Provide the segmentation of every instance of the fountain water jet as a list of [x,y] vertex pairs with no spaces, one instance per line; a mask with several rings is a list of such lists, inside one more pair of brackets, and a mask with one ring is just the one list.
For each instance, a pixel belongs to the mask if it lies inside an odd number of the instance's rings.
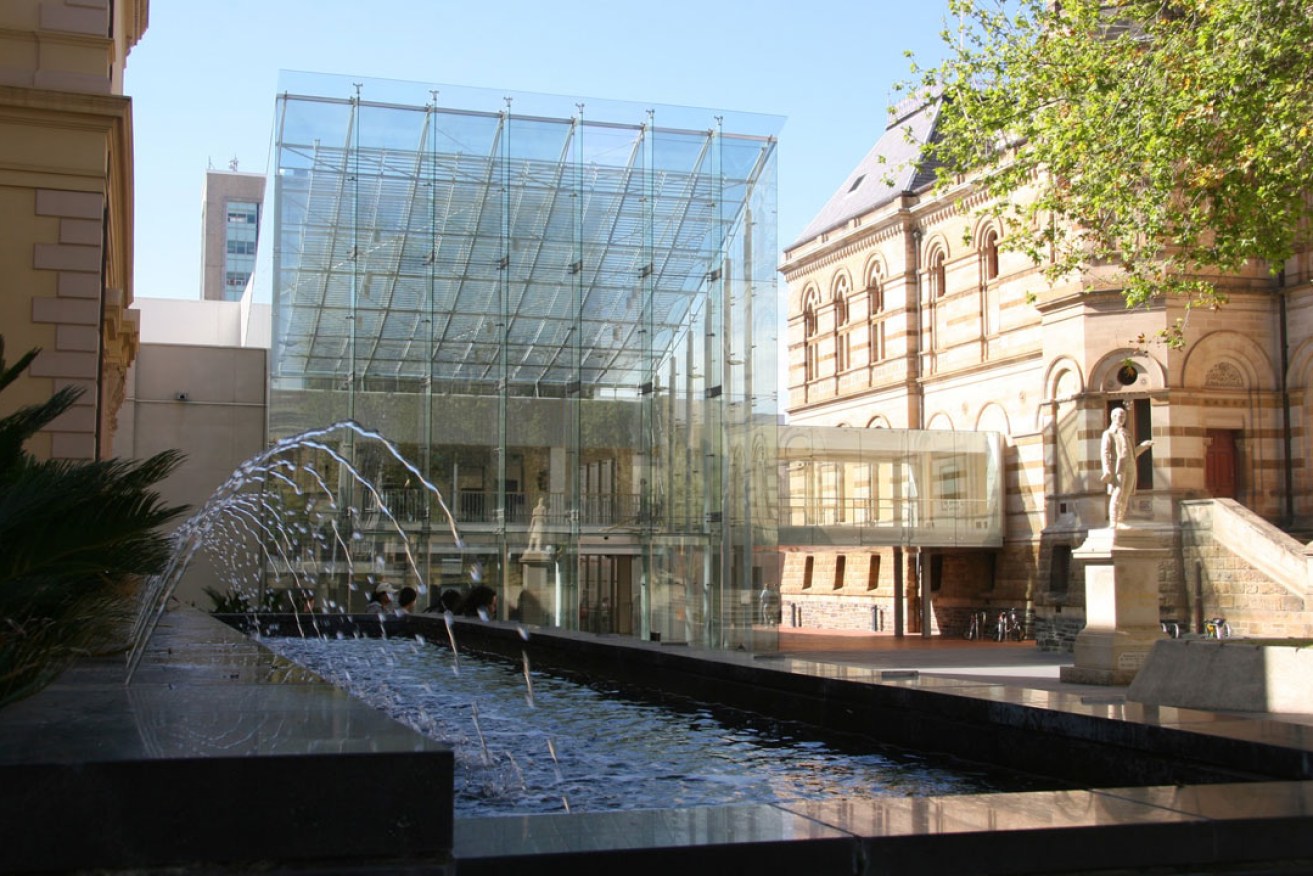
[[[305,474],[327,495],[330,510],[340,513],[341,508],[318,468],[286,458],[291,453],[308,450],[323,454],[340,466],[342,472],[372,498],[400,537],[408,567],[415,576],[420,594],[428,589],[412,553],[405,529],[390,511],[375,485],[355,468],[347,458],[320,439],[343,432],[380,444],[436,501],[447,522],[455,547],[462,550],[466,545],[441,491],[383,435],[349,419],[280,439],[264,451],[243,462],[209,499],[173,533],[174,553],[165,570],[147,582],[130,636],[132,644],[127,660],[127,681],[131,681],[145,648],[181,578],[198,551],[226,538],[240,544],[233,531],[239,529],[259,544],[265,561],[272,561],[270,542],[298,587],[305,589],[293,558],[296,550],[281,521],[292,512],[278,493],[251,494],[249,490],[275,480],[290,486],[295,496],[304,498],[305,492],[287,472]],[[335,543],[342,548],[350,582],[355,578],[351,552],[334,516],[327,519]],[[477,560],[470,576],[476,581],[482,580],[482,570]],[[271,528],[257,511],[267,513],[275,523]],[[351,539],[358,540],[362,535],[353,529]],[[306,514],[313,506],[308,501],[306,509],[297,513]],[[302,524],[297,531],[307,533],[308,529]]]

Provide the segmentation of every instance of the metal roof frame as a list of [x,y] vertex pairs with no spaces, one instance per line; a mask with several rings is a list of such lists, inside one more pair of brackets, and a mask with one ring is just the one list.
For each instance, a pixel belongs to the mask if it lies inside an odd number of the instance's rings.
[[[274,263],[275,375],[287,377],[412,378],[474,384],[637,386],[673,348],[714,286],[709,279],[727,254],[722,251],[775,144],[774,137],[655,126],[652,113],[640,124],[527,115],[472,110],[287,94],[279,96],[274,194],[278,228]],[[750,146],[726,158],[725,143]]]

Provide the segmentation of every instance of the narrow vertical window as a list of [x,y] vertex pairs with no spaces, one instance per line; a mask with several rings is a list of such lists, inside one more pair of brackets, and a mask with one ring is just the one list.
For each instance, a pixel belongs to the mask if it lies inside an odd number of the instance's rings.
[[832,290],[832,298],[834,302],[834,338],[836,373],[842,373],[849,368],[848,302],[850,288],[847,276],[841,275],[836,278]]
[[885,359],[883,314],[884,308],[882,274],[881,267],[877,264],[870,273],[867,286],[868,308],[868,317],[870,321],[869,360],[872,365]]
[[814,566],[814,557],[810,555],[805,557],[803,580],[802,589],[810,589],[812,585]]
[[804,308],[805,380],[809,382],[817,379],[817,318],[814,300],[809,299]]
[[984,275],[986,282],[995,279],[999,276],[999,257],[998,236],[996,231],[992,229],[986,235],[983,242],[982,253],[984,264]]
[[844,584],[846,561],[846,555],[839,554],[836,560],[834,583],[834,589],[839,590],[843,588]]
[[836,365],[839,372],[847,371],[850,366],[850,336],[847,329],[849,314],[848,306],[846,298],[841,297],[836,300],[835,308],[836,314]]
[[881,558],[880,554],[872,554],[869,559],[869,564],[867,582],[867,590],[872,591],[878,589],[879,585]]

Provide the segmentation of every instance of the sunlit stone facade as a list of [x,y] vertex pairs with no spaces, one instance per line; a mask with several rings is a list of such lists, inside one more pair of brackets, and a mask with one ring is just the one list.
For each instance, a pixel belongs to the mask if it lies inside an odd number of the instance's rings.
[[[1313,264],[1303,251],[1277,274],[1258,264],[1235,276],[1215,278],[1230,301],[1222,310],[1189,312],[1183,350],[1143,341],[1185,314],[1177,300],[1128,311],[1112,273],[1096,267],[1052,285],[1024,255],[1008,251],[1001,227],[979,214],[980,196],[968,183],[936,193],[915,149],[933,130],[934,108],[907,103],[891,116],[888,130],[798,240],[787,247],[782,271],[788,283],[788,409],[792,423],[871,429],[990,430],[1002,434],[1005,508],[1002,548],[946,548],[909,541],[899,549],[851,550],[803,545],[785,555],[784,602],[796,605],[801,625],[871,627],[874,606],[888,604],[887,583],[869,584],[874,568],[890,579],[897,567],[909,583],[909,626],[916,630],[921,596],[929,590],[934,608],[925,615],[934,629],[957,634],[971,611],[1015,606],[1032,612],[1032,633],[1059,644],[1083,624],[1083,572],[1070,556],[1090,529],[1106,526],[1106,497],[1100,480],[1099,441],[1112,405],[1126,406],[1135,436],[1156,441],[1143,457],[1132,516],[1176,526],[1182,499],[1232,497],[1262,517],[1298,531],[1310,515],[1307,389],[1313,369]],[[1186,621],[1203,611],[1247,617],[1246,629],[1261,630],[1272,612],[1223,589],[1179,555],[1163,569],[1160,599],[1164,616]],[[1308,594],[1277,589],[1303,625]],[[852,470],[834,477],[840,491],[857,489]],[[832,571],[841,561],[847,573],[841,581]]]
[[131,101],[121,93],[127,55],[147,26],[147,0],[8,0],[0,6],[0,216],[3,227],[0,243],[0,327],[8,363],[35,346],[44,351],[0,400],[0,414],[41,401],[63,386],[74,385],[86,390],[77,405],[28,443],[27,448],[40,458],[92,459],[109,455],[126,370],[136,352],[137,325],[129,307],[132,301],[133,222]]

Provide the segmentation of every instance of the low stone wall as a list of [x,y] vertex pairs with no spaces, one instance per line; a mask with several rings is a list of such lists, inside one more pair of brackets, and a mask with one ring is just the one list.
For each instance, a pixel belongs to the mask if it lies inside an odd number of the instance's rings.
[[1084,612],[1079,610],[1055,613],[1051,609],[1043,613],[1037,613],[1034,622],[1034,635],[1037,645],[1041,650],[1059,652],[1074,652],[1075,639],[1085,624]]
[[[1215,616],[1226,617],[1235,635],[1271,637],[1313,637],[1313,610],[1307,574],[1301,574],[1304,546],[1277,528],[1228,499],[1181,503],[1182,558],[1186,577],[1179,598],[1163,610],[1197,633],[1200,619]],[[1245,551],[1242,557],[1235,548]]]
[[1157,641],[1144,666],[1128,689],[1127,699],[1141,703],[1206,710],[1313,714],[1313,648],[1293,643],[1287,644],[1233,640],[1184,639]]
[[[234,873],[417,872],[452,875],[454,755],[448,746],[401,724],[209,616],[184,608],[165,613],[129,686],[121,654],[87,657],[45,689],[0,711],[0,873]],[[297,634],[297,619],[287,616],[284,630]]]
[[799,596],[785,593],[782,599],[781,627],[786,628],[802,628],[873,632],[892,631],[894,616],[893,598],[868,597],[837,595],[811,595]]

